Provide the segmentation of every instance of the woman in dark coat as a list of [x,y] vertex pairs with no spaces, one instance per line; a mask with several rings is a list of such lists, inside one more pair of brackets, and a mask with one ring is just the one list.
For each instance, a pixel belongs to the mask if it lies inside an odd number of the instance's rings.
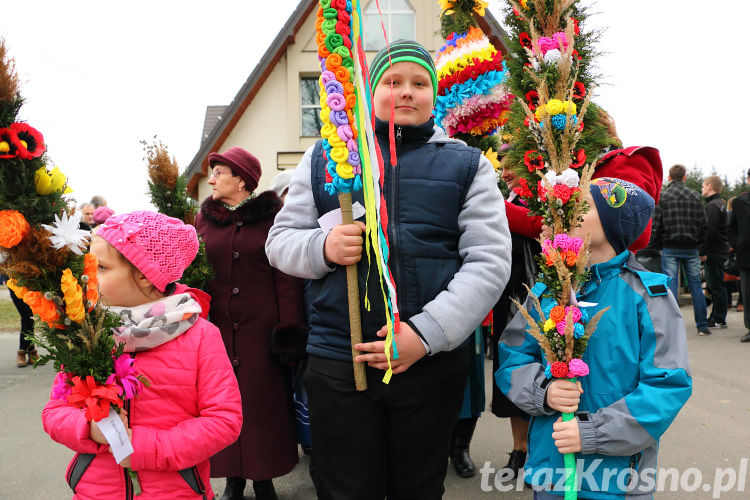
[[272,478],[291,472],[298,460],[291,389],[288,371],[271,352],[271,339],[286,335],[300,342],[303,350],[306,331],[303,317],[302,282],[270,267],[264,249],[267,235],[282,202],[273,190],[254,195],[261,173],[259,161],[244,149],[235,147],[220,154],[213,152],[210,156],[212,196],[204,201],[196,221],[196,228],[203,238],[209,260],[215,272],[215,278],[207,284],[206,290],[212,297],[209,319],[219,327],[241,391],[243,408],[243,425],[239,440],[214,456],[211,461],[211,477],[227,477],[227,486],[221,500],[242,499],[246,481],[251,478],[257,499],[276,499]]

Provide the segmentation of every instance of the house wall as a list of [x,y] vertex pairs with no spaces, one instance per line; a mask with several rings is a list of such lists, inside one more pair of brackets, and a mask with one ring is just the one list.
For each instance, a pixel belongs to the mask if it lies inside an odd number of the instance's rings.
[[[288,45],[286,52],[276,65],[258,93],[249,105],[225,141],[217,150],[222,151],[235,146],[243,147],[259,158],[263,169],[258,189],[265,190],[278,172],[277,158],[282,152],[283,163],[288,163],[295,153],[301,158],[303,152],[315,142],[316,138],[300,137],[300,77],[305,76],[316,76],[320,73],[314,36],[315,8],[295,36],[294,42]],[[416,39],[435,55],[443,44],[439,22],[440,8],[436,0],[408,0],[416,14]],[[207,177],[203,177],[198,183],[198,200],[204,200],[211,192]],[[368,61],[373,58],[376,52],[368,52]]]

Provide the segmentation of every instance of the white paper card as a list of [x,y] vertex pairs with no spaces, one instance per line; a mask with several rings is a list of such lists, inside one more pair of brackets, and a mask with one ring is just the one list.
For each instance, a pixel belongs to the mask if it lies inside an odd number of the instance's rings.
[[[320,227],[326,232],[330,231],[335,226],[342,223],[341,208],[330,211],[322,216],[318,220]],[[365,215],[366,211],[364,207],[359,202],[355,202],[352,206],[353,219],[355,220]]]
[[582,301],[578,302],[579,307],[593,307],[598,305],[598,303],[594,303],[590,302],[589,302]]
[[115,459],[118,464],[134,452],[134,450],[128,436],[127,431],[118,413],[111,407],[110,412],[108,416],[96,423],[112,448],[112,453]]

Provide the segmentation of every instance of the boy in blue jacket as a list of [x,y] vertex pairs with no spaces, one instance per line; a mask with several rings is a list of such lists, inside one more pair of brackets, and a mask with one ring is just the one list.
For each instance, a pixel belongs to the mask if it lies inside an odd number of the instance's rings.
[[[646,271],[627,249],[646,227],[654,208],[653,198],[636,186],[620,179],[602,178],[593,180],[587,199],[590,209],[573,235],[583,237],[590,232],[590,278],[577,296],[577,301],[591,305],[581,308],[590,318],[607,306],[582,358],[590,367],[590,374],[574,384],[565,379],[548,379],[545,375],[545,366],[538,342],[526,332],[527,322],[519,313],[507,327],[499,351],[501,365],[495,375],[498,386],[521,409],[532,415],[524,480],[535,487],[535,499],[559,499],[564,493],[563,453],[576,453],[579,474],[579,499],[651,499],[655,484],[659,438],[667,429],[691,394],[692,383],[689,371],[685,326],[678,306],[668,287],[668,276]],[[576,412],[576,419],[563,423],[559,412]],[[545,285],[539,282],[531,292],[539,298],[545,293]],[[552,298],[541,298],[542,310],[552,308]],[[536,313],[527,299],[526,308],[536,319]]]
[[[313,460],[318,495],[323,500],[441,499],[451,435],[460,412],[471,354],[470,336],[500,296],[510,272],[510,238],[503,203],[491,164],[478,150],[451,138],[435,126],[431,117],[437,91],[436,71],[430,55],[418,42],[398,40],[388,47],[375,56],[370,68],[377,137],[385,161],[383,192],[388,209],[389,267],[395,281],[402,329],[395,336],[399,357],[393,361],[393,377],[388,385],[381,382],[388,362],[384,353],[385,317],[382,300],[375,300],[381,289],[376,270],[360,260],[363,252],[362,221],[323,230],[317,218],[338,208],[338,199],[325,191],[324,161],[320,141],[306,152],[293,177],[285,203],[269,233],[265,250],[272,265],[289,274],[313,280],[309,292],[311,303],[308,365],[303,379],[309,398]],[[366,364],[368,390],[355,391],[347,305],[345,265],[357,264],[361,299],[370,293],[370,309],[361,306],[363,343],[355,347],[361,354],[355,360]],[[391,167],[389,145],[389,120],[393,122],[398,165]],[[364,204],[361,191],[352,193],[354,200]]]

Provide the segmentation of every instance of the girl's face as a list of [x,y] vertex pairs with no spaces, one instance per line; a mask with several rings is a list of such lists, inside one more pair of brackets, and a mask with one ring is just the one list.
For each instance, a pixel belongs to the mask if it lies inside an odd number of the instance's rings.
[[98,259],[98,274],[99,292],[104,303],[109,306],[132,307],[151,301],[142,286],[145,277],[134,276],[134,270],[114,248],[101,237],[93,237],[91,244],[91,252]]
[[240,201],[245,198],[244,194],[240,195],[244,190],[245,182],[238,176],[234,176],[231,170],[228,166],[220,164],[215,164],[209,177],[208,183],[212,188],[212,198],[219,201],[232,203],[238,196]]
[[374,90],[373,98],[376,117],[383,121],[390,121],[391,113],[391,94],[393,98],[395,110],[393,122],[398,125],[420,125],[428,121],[433,112],[433,87],[430,75],[424,67],[416,63],[405,61],[396,63],[383,74]]

